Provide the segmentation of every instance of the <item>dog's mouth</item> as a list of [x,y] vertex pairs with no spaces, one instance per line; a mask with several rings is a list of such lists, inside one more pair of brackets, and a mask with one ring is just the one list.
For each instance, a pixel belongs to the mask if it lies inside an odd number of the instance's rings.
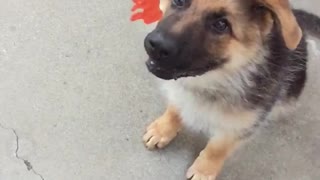
[[215,67],[213,64],[204,66],[205,67],[193,68],[179,68],[169,67],[165,67],[159,64],[154,60],[150,58],[149,58],[146,63],[146,65],[149,71],[157,77],[166,80],[172,80],[172,79],[176,80],[180,78],[189,77],[194,77],[202,75],[211,70]]

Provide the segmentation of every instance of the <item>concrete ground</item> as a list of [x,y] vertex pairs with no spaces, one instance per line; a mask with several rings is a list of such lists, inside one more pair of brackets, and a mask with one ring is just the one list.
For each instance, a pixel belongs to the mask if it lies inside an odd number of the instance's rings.
[[[139,23],[132,23],[128,21],[131,2],[122,0],[1,0],[0,5],[0,167],[0,180],[159,180],[183,180],[185,171],[204,144],[195,137],[183,134],[168,148],[162,151],[148,152],[141,143],[141,138],[145,125],[163,112],[164,102],[159,97],[159,92],[152,76],[148,74],[144,64],[146,57],[142,44],[144,36],[153,28]],[[307,87],[301,99],[299,108],[289,119],[275,123],[261,133],[258,138],[235,154],[227,163],[218,180],[320,180],[320,174],[320,91],[319,71],[320,65],[319,55],[310,62],[309,80]],[[320,6],[319,0],[300,1],[296,0],[295,5],[319,14]]]

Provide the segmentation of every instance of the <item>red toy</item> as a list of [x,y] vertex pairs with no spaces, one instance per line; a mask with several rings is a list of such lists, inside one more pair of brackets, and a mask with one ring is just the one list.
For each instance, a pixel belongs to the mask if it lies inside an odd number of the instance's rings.
[[141,11],[134,13],[131,17],[131,21],[135,21],[141,19],[143,20],[145,24],[150,24],[159,20],[162,18],[163,13],[160,9],[160,0],[133,0],[133,1],[135,4],[131,10],[133,12],[134,12],[139,9],[141,9]]

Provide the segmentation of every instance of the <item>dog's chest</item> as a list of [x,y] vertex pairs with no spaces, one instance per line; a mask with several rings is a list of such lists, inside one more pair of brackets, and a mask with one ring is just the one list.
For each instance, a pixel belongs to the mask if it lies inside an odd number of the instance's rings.
[[200,94],[197,94],[187,90],[177,83],[172,82],[170,83],[163,83],[163,87],[165,91],[167,97],[170,103],[174,105],[179,109],[181,117],[185,126],[194,130],[207,132],[211,134],[216,133],[222,131],[235,131],[240,130],[247,127],[248,124],[239,121],[229,111],[222,108],[222,104],[217,101],[207,99]]

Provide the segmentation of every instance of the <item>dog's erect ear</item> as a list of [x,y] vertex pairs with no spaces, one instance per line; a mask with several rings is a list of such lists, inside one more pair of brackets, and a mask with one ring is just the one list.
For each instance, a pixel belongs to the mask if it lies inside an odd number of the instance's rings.
[[282,35],[286,44],[287,47],[292,50],[296,49],[300,42],[302,37],[302,31],[291,9],[289,2],[289,0],[263,0],[263,1],[269,9],[273,12],[276,17],[276,21],[280,24]]

